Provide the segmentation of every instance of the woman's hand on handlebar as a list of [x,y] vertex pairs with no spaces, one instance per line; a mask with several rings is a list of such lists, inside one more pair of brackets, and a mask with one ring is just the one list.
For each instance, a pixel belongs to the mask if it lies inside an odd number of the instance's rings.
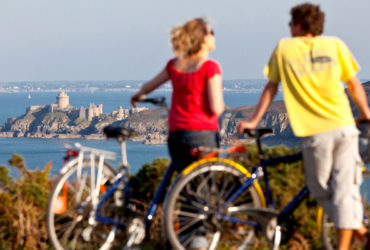
[[138,92],[132,96],[130,100],[130,102],[133,107],[136,107],[138,102],[143,99],[145,99],[145,95],[140,93],[141,92]]

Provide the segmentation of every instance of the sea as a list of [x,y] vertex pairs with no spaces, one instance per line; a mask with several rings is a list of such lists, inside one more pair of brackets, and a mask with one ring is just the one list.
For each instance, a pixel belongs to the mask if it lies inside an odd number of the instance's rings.
[[[43,169],[46,164],[52,162],[52,167],[50,177],[57,175],[62,166],[67,144],[72,147],[75,143],[79,143],[84,146],[98,148],[115,152],[117,157],[112,163],[114,166],[118,166],[120,160],[120,148],[118,143],[113,140],[56,139],[55,139],[15,138],[0,138],[0,165],[9,166],[10,176],[17,177],[21,174],[7,163],[14,153],[20,155],[24,158],[28,170]],[[32,105],[45,105],[55,103],[58,92],[24,92],[6,93],[2,92],[0,95],[0,125],[4,124],[9,117],[18,117],[24,114],[27,108]],[[115,110],[120,106],[125,109],[131,108],[129,101],[131,96],[138,89],[126,89],[121,91],[102,91],[66,92],[69,96],[70,104],[75,107],[87,107],[90,103],[99,104],[103,104],[103,113],[110,113]],[[169,156],[166,145],[147,145],[139,142],[127,141],[127,155],[130,166],[130,173],[134,174],[140,169],[142,165],[150,163],[157,158],[169,158]],[[253,80],[253,88],[225,88],[223,93],[226,106],[233,108],[241,106],[257,104],[260,95],[264,86],[265,80]],[[171,92],[169,89],[159,89],[151,94],[152,97],[161,96],[165,96],[168,102],[170,102]],[[363,188],[362,192],[367,194],[370,201],[370,183],[368,179]],[[284,99],[280,90],[275,100],[279,100]],[[149,104],[141,105],[151,108],[155,108]],[[248,80],[243,80],[244,84],[248,85]]]
[[[31,170],[44,168],[45,164],[52,162],[51,176],[57,175],[62,166],[62,159],[65,153],[65,145],[73,146],[76,142],[88,147],[94,147],[112,151],[116,153],[117,157],[113,164],[117,164],[121,161],[119,144],[113,140],[56,139],[14,138],[0,138],[0,165],[8,166],[8,161],[14,154],[18,154],[24,157],[27,168]],[[25,114],[27,108],[32,105],[43,105],[55,103],[58,92],[25,92],[21,93],[0,93],[0,125],[4,124],[9,117],[18,117]],[[138,89],[128,89],[121,91],[96,91],[74,92],[67,92],[70,104],[74,107],[87,107],[90,103],[99,104],[103,104],[103,113],[110,113],[115,110],[120,106],[125,109],[131,108],[129,101],[131,96]],[[147,145],[140,142],[127,141],[127,152],[131,175],[136,173],[143,164],[150,163],[156,158],[162,157],[169,158],[169,156],[166,145]],[[260,87],[249,90],[247,89],[239,89],[225,88],[224,93],[225,104],[231,108],[247,105],[253,105],[257,103],[265,80],[258,81],[254,80],[252,85]],[[167,101],[170,102],[171,96],[171,90],[167,89],[160,89],[151,94],[152,97],[165,96]],[[17,171],[10,166],[11,175],[17,175]],[[150,108],[156,108],[148,104],[138,104]],[[282,99],[281,93],[279,93],[277,99]]]

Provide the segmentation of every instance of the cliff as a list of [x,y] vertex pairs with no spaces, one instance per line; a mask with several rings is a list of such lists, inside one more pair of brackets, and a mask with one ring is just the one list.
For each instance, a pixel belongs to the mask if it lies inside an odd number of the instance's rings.
[[[123,119],[116,113],[106,114],[102,114],[89,121],[87,119],[79,118],[76,112],[51,112],[46,108],[42,108],[34,110],[28,110],[25,115],[17,118],[9,118],[7,122],[0,128],[0,137],[18,137],[41,138],[57,138],[61,139],[70,138],[103,139],[102,129],[107,125],[111,124],[128,127],[137,131],[138,135],[134,140],[142,141],[149,144],[159,144],[166,143],[167,133],[167,112],[163,109],[152,109],[130,114],[127,118]],[[289,122],[283,101],[274,101],[264,116],[259,126],[273,128],[274,134],[264,138],[263,142],[267,144],[285,144],[289,146],[297,146],[298,140],[293,134]],[[234,136],[238,136],[236,132],[236,125],[241,120],[250,119],[256,106],[241,106],[243,107],[234,108],[229,111],[229,115],[223,115],[219,121],[225,129],[223,137],[223,143],[231,143]],[[363,84],[366,91],[368,102],[370,97],[370,81]],[[359,113],[351,101],[355,117]]]

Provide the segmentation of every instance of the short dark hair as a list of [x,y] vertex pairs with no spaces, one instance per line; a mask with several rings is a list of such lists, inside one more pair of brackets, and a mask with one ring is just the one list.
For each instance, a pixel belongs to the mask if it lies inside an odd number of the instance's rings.
[[320,10],[320,6],[318,5],[314,5],[309,3],[305,3],[296,6],[292,8],[290,12],[291,16],[291,20],[293,24],[300,24],[303,32],[306,34],[311,34],[315,36],[323,34],[322,33],[324,28],[324,24],[325,14]]

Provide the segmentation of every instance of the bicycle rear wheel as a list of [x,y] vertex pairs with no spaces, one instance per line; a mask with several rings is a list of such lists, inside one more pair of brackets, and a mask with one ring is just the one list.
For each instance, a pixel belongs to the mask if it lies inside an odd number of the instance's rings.
[[[321,214],[321,234],[323,242],[325,249],[330,250],[334,250],[338,248],[338,243],[337,232],[333,222],[331,221],[329,217],[325,211],[318,214]],[[369,197],[370,183],[370,170],[363,170],[363,183],[361,187],[363,199],[364,209],[364,223],[366,227],[370,230],[369,216],[370,216],[370,205],[368,197]],[[362,249],[363,243],[353,238],[350,249]]]
[[[95,220],[95,212],[92,205],[92,200],[91,175],[95,176],[94,182],[96,186],[98,167],[97,159],[94,164],[94,168],[91,167],[90,159],[84,159],[82,166],[79,171],[77,158],[67,164],[68,170],[57,179],[51,192],[49,198],[47,210],[47,227],[50,241],[53,247],[58,250],[67,249],[108,249],[112,247],[112,242],[119,232],[116,226],[102,224]],[[103,205],[100,210],[101,215],[117,220],[122,217],[122,198],[123,192],[121,187],[121,195],[118,190],[112,195],[108,199]],[[116,176],[115,170],[107,163],[103,164],[101,183],[98,197],[99,201],[103,195],[112,185],[112,177]]]
[[225,205],[226,201],[235,193],[250,175],[248,171],[240,165],[227,159],[213,158],[199,161],[191,165],[186,169],[182,173],[172,185],[170,190],[167,194],[163,216],[163,225],[165,236],[169,241],[174,249],[186,249],[194,247],[194,244],[200,244],[210,249],[235,249],[239,247],[242,249],[252,242],[254,235],[254,228],[250,225],[242,223],[250,219],[244,212],[238,213],[238,209],[245,206],[262,207],[265,203],[262,191],[257,183],[252,185],[243,191],[232,203]]

